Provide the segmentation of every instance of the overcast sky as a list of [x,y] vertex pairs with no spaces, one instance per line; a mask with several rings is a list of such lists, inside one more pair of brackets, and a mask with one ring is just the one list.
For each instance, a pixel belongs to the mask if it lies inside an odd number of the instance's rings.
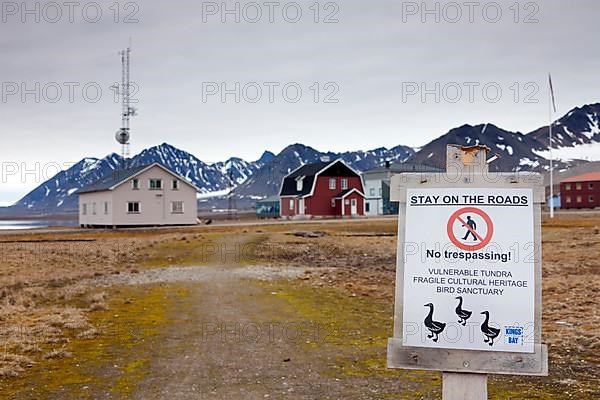
[[[171,0],[117,3],[110,1],[56,7],[45,2],[3,3],[0,33],[2,97],[0,134],[2,173],[0,184],[0,205],[14,202],[46,178],[43,165],[67,165],[86,157],[101,157],[120,150],[113,137],[120,124],[120,109],[109,86],[121,79],[118,52],[133,40],[132,80],[138,84],[139,115],[132,120],[132,154],[166,141],[210,163],[236,155],[254,161],[266,149],[276,152],[297,141],[321,150],[343,151],[399,145],[421,146],[460,124],[490,122],[509,130],[527,132],[548,123],[547,72],[552,72],[560,115],[576,106],[600,101],[600,53],[598,49],[600,2],[593,0],[547,0],[535,2],[515,1],[456,3],[427,2],[427,12],[419,2],[381,1],[320,1],[278,2],[238,3],[239,14],[225,12],[220,2]],[[21,170],[40,170],[39,174],[11,175],[16,162]],[[229,91],[223,101],[220,91],[224,85]],[[228,2],[228,10],[236,10],[235,2]],[[56,88],[60,87],[63,95],[58,99]],[[236,81],[240,88],[236,102]]]

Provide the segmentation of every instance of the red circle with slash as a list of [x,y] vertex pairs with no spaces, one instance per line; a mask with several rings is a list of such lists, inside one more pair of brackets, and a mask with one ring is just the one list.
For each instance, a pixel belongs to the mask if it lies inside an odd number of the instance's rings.
[[[471,207],[466,207],[458,210],[451,215],[447,224],[447,232],[448,236],[454,245],[455,245],[460,249],[467,251],[476,251],[481,249],[487,245],[491,240],[493,233],[493,224],[489,215],[479,208]],[[481,237],[474,229],[470,227],[467,222],[460,216],[467,213],[471,213],[480,216],[485,222],[487,226],[487,232],[485,237]],[[469,230],[480,242],[474,245],[469,245],[462,242],[455,235],[453,227],[455,222],[457,221]]]

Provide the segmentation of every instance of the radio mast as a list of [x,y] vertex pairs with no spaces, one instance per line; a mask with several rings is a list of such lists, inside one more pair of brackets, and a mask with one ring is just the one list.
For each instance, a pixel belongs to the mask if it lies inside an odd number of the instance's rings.
[[233,168],[231,168],[228,175],[229,181],[230,186],[228,196],[228,220],[237,219],[237,210],[235,188],[236,188],[234,175]]
[[131,40],[128,48],[119,52],[121,57],[122,69],[122,79],[120,87],[117,87],[117,92],[121,99],[122,105],[121,114],[122,122],[121,127],[116,134],[116,139],[119,144],[121,144],[121,155],[127,165],[127,160],[129,157],[130,135],[130,118],[136,115],[136,109],[131,106],[131,92],[130,69],[131,45]]

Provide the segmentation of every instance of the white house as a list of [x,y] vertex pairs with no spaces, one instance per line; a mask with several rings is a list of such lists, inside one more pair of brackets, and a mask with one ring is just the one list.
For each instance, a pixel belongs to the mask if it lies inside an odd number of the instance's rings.
[[365,215],[369,216],[382,215],[389,215],[398,213],[397,203],[392,204],[389,197],[390,185],[392,175],[404,173],[422,173],[443,172],[442,169],[426,165],[413,163],[394,163],[386,162],[385,166],[372,169],[363,173],[362,176],[365,187]]
[[193,225],[197,223],[197,202],[196,195],[199,189],[182,177],[174,173],[158,163],[118,171],[78,191],[79,199],[79,225],[83,227],[154,226],[173,225]]

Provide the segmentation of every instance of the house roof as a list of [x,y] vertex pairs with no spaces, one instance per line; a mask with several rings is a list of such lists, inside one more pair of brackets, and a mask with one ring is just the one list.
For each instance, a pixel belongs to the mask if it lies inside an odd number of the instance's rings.
[[384,166],[378,167],[364,172],[363,174],[376,173],[380,173],[389,171],[394,173],[413,172],[444,172],[444,170],[436,167],[424,164],[413,163],[407,162],[402,163],[391,163],[388,169]]
[[272,196],[259,200],[257,200],[257,203],[278,203],[280,200],[281,199],[277,196]]
[[[312,193],[314,185],[316,180],[316,176],[331,169],[331,176],[361,176],[346,165],[343,161],[338,159],[330,162],[318,162],[304,165],[293,171],[291,173],[284,177],[280,192],[280,196],[306,196]],[[301,178],[303,176],[303,181],[302,190],[298,191],[297,188],[297,179]]]
[[183,182],[193,187],[197,190],[198,188],[179,175],[175,173],[159,163],[150,164],[116,171],[106,176],[89,185],[78,190],[76,193],[80,194],[112,190],[117,186],[130,179],[155,166],[160,168],[178,178]]
[[600,172],[591,172],[581,175],[580,175],[566,179],[561,182],[565,183],[577,182],[592,181],[600,181]]
[[341,192],[333,198],[336,199],[342,199],[344,198],[353,192],[356,191],[360,196],[365,197],[363,193],[357,189],[355,188],[351,188]]

